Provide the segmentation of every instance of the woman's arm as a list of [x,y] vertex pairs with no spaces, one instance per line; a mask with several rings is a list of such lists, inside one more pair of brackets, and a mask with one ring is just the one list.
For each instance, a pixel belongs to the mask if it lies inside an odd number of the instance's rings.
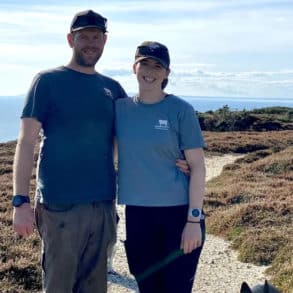
[[[185,150],[185,154],[186,160],[190,168],[190,172],[189,195],[189,209],[197,208],[202,209],[205,189],[205,178],[206,174],[204,158],[204,152],[202,148],[198,148],[196,149]],[[193,220],[190,217],[189,220]]]
[[[189,195],[189,209],[193,209],[196,208],[202,210],[204,194],[205,190],[205,171],[204,152],[202,148],[198,148],[194,149],[190,149],[184,151],[187,163],[190,167],[190,172]],[[184,250],[184,253],[189,253],[202,244],[202,238],[200,225],[199,220],[194,221],[194,217],[186,215],[187,219],[187,222],[182,234],[181,248]]]

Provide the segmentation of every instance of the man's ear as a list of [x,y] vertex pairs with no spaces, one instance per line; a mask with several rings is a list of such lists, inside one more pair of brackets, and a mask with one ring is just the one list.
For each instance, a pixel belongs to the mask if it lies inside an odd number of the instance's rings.
[[108,36],[105,32],[104,35],[104,46],[106,44]]
[[72,33],[68,33],[67,36],[67,40],[70,47],[73,48],[74,41],[74,37]]

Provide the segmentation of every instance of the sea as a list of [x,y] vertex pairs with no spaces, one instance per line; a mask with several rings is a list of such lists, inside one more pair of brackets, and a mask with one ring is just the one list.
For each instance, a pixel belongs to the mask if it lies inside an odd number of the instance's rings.
[[[249,110],[267,107],[281,106],[284,107],[293,107],[293,99],[287,98],[246,98],[214,97],[192,96],[180,96],[185,100],[192,104],[195,110],[199,112],[205,112],[210,110],[214,111],[227,105],[232,110]],[[17,138],[19,128],[21,111],[24,103],[24,96],[18,96],[6,97],[0,96],[0,142],[5,142],[13,140]]]

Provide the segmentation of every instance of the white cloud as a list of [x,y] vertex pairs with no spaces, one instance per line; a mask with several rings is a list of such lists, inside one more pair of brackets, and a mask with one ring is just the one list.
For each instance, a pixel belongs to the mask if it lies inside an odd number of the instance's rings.
[[[283,98],[292,98],[293,82],[293,70],[268,71],[236,72],[223,72],[211,71],[195,70],[187,64],[186,66],[186,70],[184,70],[184,64],[180,64],[179,71],[173,70],[170,76],[167,91],[175,94],[189,96],[215,96],[238,97],[267,97],[272,98],[276,97]],[[128,93],[135,93],[137,90],[137,83],[134,74],[128,69],[124,69],[118,66],[115,70],[111,69],[103,68],[102,73],[109,74],[120,82],[125,88]]]
[[[93,0],[80,2],[76,0],[68,1],[37,1],[29,0],[25,2],[15,0],[12,2],[0,3],[0,58],[1,92],[26,91],[27,83],[37,71],[67,63],[72,52],[67,45],[66,38],[70,22],[75,12],[90,7],[109,18],[109,38],[102,58],[97,66],[98,70],[117,78],[127,88],[135,91],[135,80],[131,70],[136,46],[144,40],[157,40],[168,45],[171,55],[171,67],[170,88],[192,94],[208,93],[217,95],[224,94],[245,94],[263,96],[282,95],[293,96],[293,90],[291,86],[293,62],[292,56],[293,46],[293,12],[292,1],[246,0],[230,1],[226,0],[208,1],[166,1],[109,1],[101,3]],[[9,79],[13,77],[13,82]]]

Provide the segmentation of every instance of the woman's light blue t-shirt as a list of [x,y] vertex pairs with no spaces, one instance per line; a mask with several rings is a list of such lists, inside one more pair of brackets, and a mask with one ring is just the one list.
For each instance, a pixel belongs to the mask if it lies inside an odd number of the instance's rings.
[[176,167],[176,159],[184,157],[183,151],[187,149],[203,148],[204,142],[199,123],[194,110],[191,105],[179,97],[172,95],[168,95],[161,101],[154,104],[144,104],[132,98],[121,99],[116,101],[116,133],[118,141],[118,203],[122,204],[140,206],[171,206],[188,204],[189,199],[188,194],[189,178]]

